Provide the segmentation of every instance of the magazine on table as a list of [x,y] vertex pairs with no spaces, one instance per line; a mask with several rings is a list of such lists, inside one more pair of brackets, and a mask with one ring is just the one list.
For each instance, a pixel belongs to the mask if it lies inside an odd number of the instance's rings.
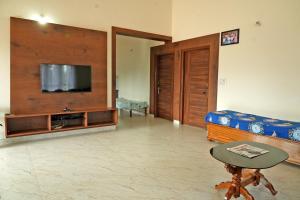
[[270,152],[267,150],[263,149],[246,144],[242,144],[240,145],[234,147],[228,148],[227,149],[227,150],[240,155],[244,156],[248,158],[253,158],[264,154]]

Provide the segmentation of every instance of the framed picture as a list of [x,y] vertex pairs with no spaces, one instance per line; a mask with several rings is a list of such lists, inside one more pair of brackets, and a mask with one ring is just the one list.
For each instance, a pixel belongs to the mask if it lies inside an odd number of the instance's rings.
[[235,30],[226,31],[221,33],[221,46],[236,44],[240,43],[239,42],[239,29],[233,29]]

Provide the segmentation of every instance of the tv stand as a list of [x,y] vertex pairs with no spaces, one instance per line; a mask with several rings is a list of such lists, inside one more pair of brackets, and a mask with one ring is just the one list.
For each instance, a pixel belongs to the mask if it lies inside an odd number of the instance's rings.
[[100,108],[98,109],[82,110],[52,113],[28,114],[21,115],[7,114],[5,115],[6,131],[6,138],[40,134],[55,132],[80,129],[98,127],[117,125],[118,117],[116,109],[110,108]]

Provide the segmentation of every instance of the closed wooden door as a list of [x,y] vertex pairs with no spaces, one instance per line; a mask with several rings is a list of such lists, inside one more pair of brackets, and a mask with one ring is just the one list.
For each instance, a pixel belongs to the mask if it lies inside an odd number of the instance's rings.
[[174,54],[166,54],[164,55],[158,55],[157,58],[157,77],[156,79],[157,83],[156,92],[157,96],[156,101],[156,116],[159,117],[170,120],[174,119],[173,118],[173,82],[174,60]]
[[183,98],[184,96],[183,105],[183,123],[194,126],[205,127],[205,123],[204,118],[208,110],[208,99],[209,77],[209,48],[204,48],[200,49],[187,51],[184,54],[184,93]]

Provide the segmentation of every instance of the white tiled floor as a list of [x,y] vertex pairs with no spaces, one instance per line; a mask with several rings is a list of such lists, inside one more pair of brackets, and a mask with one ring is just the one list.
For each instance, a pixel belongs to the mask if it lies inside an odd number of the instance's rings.
[[[48,139],[34,140],[0,147],[0,200],[92,200],[96,199],[103,200],[212,200],[223,199],[225,191],[217,191],[213,188],[216,183],[230,179],[222,164],[211,157],[208,150],[217,143],[206,141],[206,132],[201,129],[187,126],[175,127],[171,122],[161,119],[156,119],[149,117],[133,116],[135,117],[122,119],[116,131],[101,132],[94,134],[87,134]],[[249,190],[257,200],[274,199],[280,200],[293,199],[300,199],[300,167],[287,164],[281,164],[273,168],[263,171],[279,192],[275,198],[262,186],[255,187],[249,186]]]

